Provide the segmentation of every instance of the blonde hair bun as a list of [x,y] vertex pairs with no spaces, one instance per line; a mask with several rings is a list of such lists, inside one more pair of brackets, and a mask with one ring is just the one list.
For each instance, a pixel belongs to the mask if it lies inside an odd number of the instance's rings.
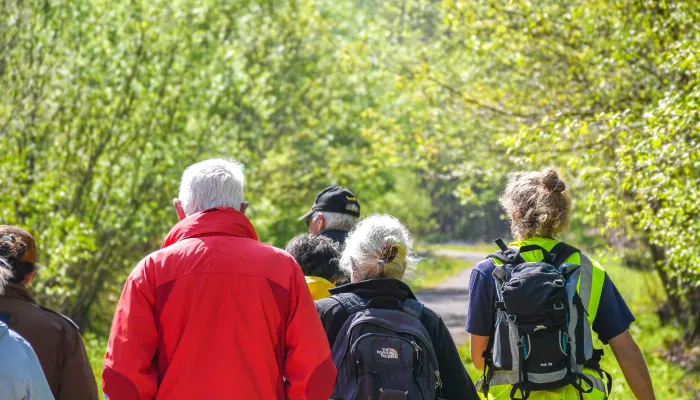
[[511,220],[511,230],[515,239],[526,239],[534,236],[551,237],[566,229],[570,212],[570,201],[566,186],[554,169],[548,169],[541,172],[533,171],[509,174],[506,187],[500,199],[501,204]]
[[562,192],[566,190],[566,185],[560,178],[556,170],[552,169],[548,169],[544,171],[543,170],[541,179],[542,185],[546,190],[552,193],[558,193]]

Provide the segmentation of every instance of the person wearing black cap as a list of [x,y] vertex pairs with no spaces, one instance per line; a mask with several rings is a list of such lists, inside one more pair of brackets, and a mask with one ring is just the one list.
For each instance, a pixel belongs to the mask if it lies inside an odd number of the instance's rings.
[[353,228],[360,216],[360,206],[354,194],[346,188],[340,187],[329,187],[318,194],[314,204],[310,211],[299,219],[306,221],[310,233],[328,237],[339,244],[342,250],[349,231]]

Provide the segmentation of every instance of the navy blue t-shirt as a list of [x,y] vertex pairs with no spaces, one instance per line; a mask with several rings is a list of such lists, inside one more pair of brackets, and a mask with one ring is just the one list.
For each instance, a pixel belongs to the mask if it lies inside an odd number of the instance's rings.
[[[469,302],[466,326],[466,332],[481,336],[490,336],[495,322],[494,315],[496,296],[496,288],[494,279],[492,275],[495,265],[490,259],[485,259],[475,266],[472,272],[469,285]],[[593,323],[592,329],[603,343],[607,344],[609,340],[624,332],[635,319],[622,297],[606,273],[603,285],[599,307]]]

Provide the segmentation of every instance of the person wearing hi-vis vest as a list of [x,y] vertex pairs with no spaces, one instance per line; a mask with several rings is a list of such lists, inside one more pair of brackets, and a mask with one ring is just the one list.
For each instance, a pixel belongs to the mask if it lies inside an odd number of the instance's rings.
[[630,388],[638,399],[654,399],[655,395],[647,367],[641,352],[628,329],[634,318],[614,284],[601,265],[573,247],[553,238],[566,229],[571,205],[565,184],[553,169],[543,171],[511,174],[501,199],[501,204],[511,220],[511,230],[516,241],[507,246],[500,241],[501,250],[475,266],[469,282],[469,302],[466,329],[470,336],[472,360],[476,368],[485,372],[477,386],[483,399],[608,399],[611,386],[610,375],[599,367],[603,356],[602,345],[609,344]]

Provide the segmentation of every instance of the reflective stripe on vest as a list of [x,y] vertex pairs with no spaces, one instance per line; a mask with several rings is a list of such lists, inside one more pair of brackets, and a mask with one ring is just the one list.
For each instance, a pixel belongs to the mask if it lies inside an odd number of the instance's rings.
[[581,270],[577,290],[588,313],[589,324],[592,328],[599,307],[605,276],[605,270],[598,263],[593,261],[585,255],[581,253]]

